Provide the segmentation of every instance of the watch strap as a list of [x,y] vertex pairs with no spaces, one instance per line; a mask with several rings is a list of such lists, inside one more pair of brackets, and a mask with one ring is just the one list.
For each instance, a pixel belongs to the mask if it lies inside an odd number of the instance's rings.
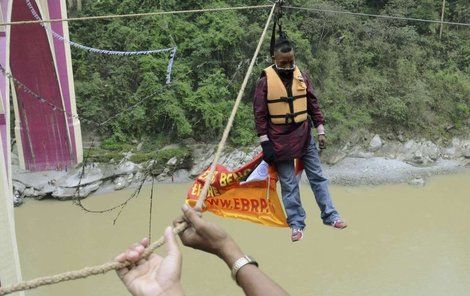
[[258,266],[258,264],[253,257],[246,255],[236,260],[231,269],[231,274],[233,279],[236,281],[236,276],[239,270],[244,266],[248,264],[252,264]]

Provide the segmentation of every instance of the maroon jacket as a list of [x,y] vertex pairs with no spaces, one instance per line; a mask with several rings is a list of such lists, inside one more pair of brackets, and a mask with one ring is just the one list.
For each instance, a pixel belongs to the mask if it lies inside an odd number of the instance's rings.
[[[301,123],[279,124],[272,124],[269,119],[267,100],[267,80],[263,72],[262,76],[258,81],[255,92],[253,106],[256,129],[258,135],[268,135],[268,137],[273,144],[276,156],[276,160],[285,160],[299,158],[303,155],[307,148],[310,140],[311,132],[311,124],[309,119]],[[311,118],[315,127],[324,124],[324,119],[319,106],[317,97],[315,96],[313,86],[308,76],[304,73],[302,73],[305,82],[307,86],[307,108],[308,114]],[[291,87],[293,80],[286,81],[280,77],[286,87]]]

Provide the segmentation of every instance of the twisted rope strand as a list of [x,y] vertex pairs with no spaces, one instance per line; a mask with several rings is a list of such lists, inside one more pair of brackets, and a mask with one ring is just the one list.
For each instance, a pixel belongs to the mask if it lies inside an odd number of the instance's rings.
[[[15,292],[37,288],[41,286],[55,284],[60,282],[74,280],[89,277],[87,276],[102,274],[131,265],[131,262],[119,263],[121,262],[112,261],[98,266],[90,267],[86,267],[80,270],[67,272],[51,276],[43,277],[32,280],[19,283],[8,287],[0,288],[0,296],[6,295]],[[272,5],[272,8],[255,52],[238,95],[228,122],[214,158],[209,175],[196,205],[196,208],[201,208],[206,198],[209,185],[215,171],[215,167],[228,137],[230,131],[239,105],[249,78],[253,70],[254,65],[264,39],[276,5]],[[158,248],[165,244],[165,239],[162,235],[160,239],[150,245],[142,254],[142,258],[146,258]],[[184,231],[189,226],[185,221],[173,229],[173,234],[178,234]]]
[[[43,23],[39,24],[54,37],[62,42],[67,43],[74,47],[94,53],[99,54],[111,55],[126,56],[143,55],[147,55],[165,52],[174,51],[176,48],[169,48],[153,50],[139,51],[121,51],[100,49],[87,46],[72,41],[59,34]],[[42,19],[34,8],[30,0],[25,0],[26,4],[30,11],[33,17],[38,21],[42,20]],[[170,64],[169,65],[169,69],[171,69]]]

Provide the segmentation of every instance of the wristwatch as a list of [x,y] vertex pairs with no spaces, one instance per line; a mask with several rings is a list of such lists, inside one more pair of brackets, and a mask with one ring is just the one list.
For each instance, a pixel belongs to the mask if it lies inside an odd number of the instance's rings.
[[236,260],[231,269],[231,273],[233,280],[237,281],[236,280],[236,276],[239,270],[244,266],[248,264],[252,264],[257,266],[258,268],[258,264],[253,257],[246,255]]

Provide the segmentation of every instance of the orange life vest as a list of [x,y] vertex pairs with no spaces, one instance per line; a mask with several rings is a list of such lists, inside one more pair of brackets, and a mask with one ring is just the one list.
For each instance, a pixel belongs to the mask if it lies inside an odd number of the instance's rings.
[[271,65],[270,67],[264,69],[267,79],[267,100],[270,120],[274,124],[280,124],[297,123],[305,121],[307,118],[307,87],[298,66],[294,68],[292,87],[289,93],[279,76]]

